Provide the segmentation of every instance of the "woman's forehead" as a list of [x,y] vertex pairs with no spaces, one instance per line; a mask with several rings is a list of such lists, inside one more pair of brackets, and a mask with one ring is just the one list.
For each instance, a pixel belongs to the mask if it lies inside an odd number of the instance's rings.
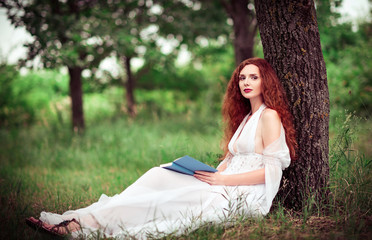
[[249,64],[245,66],[244,67],[240,72],[240,74],[245,75],[249,75],[254,74],[259,75],[260,71],[259,73],[259,69],[256,65],[250,64]]

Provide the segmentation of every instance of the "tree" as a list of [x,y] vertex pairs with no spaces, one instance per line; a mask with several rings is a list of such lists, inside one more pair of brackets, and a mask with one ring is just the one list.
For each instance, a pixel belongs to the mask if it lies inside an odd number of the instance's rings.
[[[226,16],[221,5],[215,6],[213,2],[206,6],[196,1],[146,1],[136,0],[138,1],[124,2],[117,1],[111,2],[101,2],[101,18],[110,23],[106,29],[105,33],[113,42],[115,55],[123,62],[123,67],[126,73],[125,86],[126,90],[127,110],[130,116],[134,117],[136,114],[136,106],[134,92],[138,80],[148,75],[152,68],[159,66],[162,70],[167,69],[168,72],[174,69],[174,61],[175,57],[178,53],[179,47],[184,44],[191,48],[196,45],[197,39],[201,37],[208,38],[216,38],[222,35],[228,35],[229,26],[226,22]],[[172,42],[176,42],[176,46],[170,54],[163,54],[160,49],[159,40],[163,41],[167,40]],[[132,72],[131,67],[131,60],[136,57],[142,57],[144,61],[143,66],[136,72]],[[150,83],[153,87],[156,83],[149,78]],[[103,12],[105,11],[111,13],[110,15]]]
[[135,57],[139,56],[139,47],[145,48],[147,43],[141,37],[142,31],[151,25],[149,10],[151,6],[150,6],[143,1],[132,1],[128,2],[116,1],[102,1],[99,3],[101,11],[98,14],[100,19],[107,23],[105,27],[102,30],[102,34],[109,39],[113,43],[113,47],[112,51],[122,64],[126,74],[126,79],[122,80],[125,90],[127,107],[127,111],[130,117],[135,117],[137,112],[136,109],[136,103],[134,93],[136,78],[133,73],[131,67],[131,60]]
[[235,60],[237,66],[245,59],[250,58],[254,56],[253,52],[256,34],[258,26],[252,2],[254,1],[248,0],[233,0],[229,1],[225,0],[220,0],[223,6],[227,13],[233,21],[234,36],[234,40]]
[[159,1],[164,8],[164,16],[171,17],[175,20],[170,23],[174,26],[167,27],[168,33],[181,33],[188,43],[194,44],[193,41],[198,37],[203,36],[207,38],[216,38],[219,36],[230,33],[231,27],[227,24],[229,16],[231,18],[233,27],[233,32],[232,36],[235,54],[235,61],[237,65],[245,59],[253,57],[254,53],[253,51],[257,29],[257,23],[252,0],[226,0],[214,1],[210,0],[204,1],[191,0],[186,5],[179,1]]
[[28,50],[28,58],[23,64],[39,55],[44,68],[52,68],[60,66],[67,66],[70,78],[69,86],[70,92],[72,112],[72,126],[75,132],[81,132],[85,127],[83,108],[83,98],[81,73],[84,69],[91,68],[98,65],[102,59],[106,57],[111,50],[111,44],[99,35],[99,31],[101,22],[93,15],[100,9],[96,9],[96,0],[85,0],[49,1],[45,0],[27,1],[1,1],[1,6],[7,8],[8,17],[15,26],[24,26],[34,38],[34,42],[27,44]]
[[297,131],[298,151],[298,157],[284,173],[283,183],[279,196],[283,198],[284,205],[291,208],[300,209],[306,200],[310,199],[319,200],[324,199],[328,182],[329,172],[328,158],[329,122],[329,99],[326,69],[321,49],[315,8],[312,0],[285,0],[281,1],[261,0],[255,0],[255,5],[260,34],[262,41],[265,59],[273,66],[286,91],[291,111],[294,117],[294,123]]

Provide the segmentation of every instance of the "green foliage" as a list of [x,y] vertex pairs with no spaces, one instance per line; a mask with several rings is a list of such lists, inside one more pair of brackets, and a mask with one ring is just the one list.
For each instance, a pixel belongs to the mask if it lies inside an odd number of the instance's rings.
[[223,7],[223,3],[219,1],[195,1],[197,0],[185,1],[178,0],[176,1],[156,1],[162,8],[162,14],[157,18],[157,22],[159,25],[159,31],[162,36],[165,36],[170,39],[180,39],[180,44],[186,44],[191,48],[198,45],[197,43],[199,38],[203,37],[207,39],[216,39],[221,36],[227,37],[232,31],[231,26],[228,25],[227,20],[227,15]]
[[188,99],[187,93],[180,91],[155,90],[150,91],[138,90],[136,92],[138,103],[140,108],[144,108],[140,111],[152,112],[153,116],[157,116],[158,117],[164,114],[168,115],[171,114],[176,114],[185,113],[192,103]]
[[[360,49],[349,49],[349,51],[345,50],[343,54],[339,54],[340,59],[337,64],[331,63],[327,65],[329,89],[330,91],[330,98],[332,105],[336,108],[344,108],[357,111],[360,115],[369,115],[372,110],[372,92],[371,85],[372,87],[371,71],[369,67],[367,67],[370,56],[364,56],[370,54],[368,51],[364,51]],[[359,58],[356,62],[355,58]]]
[[29,125],[37,121],[41,121],[43,111],[48,108],[53,99],[57,99],[67,95],[67,76],[61,74],[56,71],[47,70],[36,72],[31,72],[23,76],[18,74],[14,67],[3,65],[0,70],[1,71],[0,78],[2,86],[1,103],[0,107],[1,117],[1,125],[6,127],[24,125]]
[[[186,92],[193,101],[197,96],[207,88],[207,84],[200,71],[194,69],[190,66],[185,67],[181,68],[175,68],[173,65],[168,68],[157,64],[146,73],[142,75],[137,84],[138,88],[150,90],[155,89],[172,90]],[[164,71],[165,68],[168,71]]]
[[[32,71],[24,75],[17,75],[17,71],[10,70],[4,66],[2,78],[4,93],[1,97],[2,126],[7,128],[36,123],[57,129],[67,127],[70,120],[70,98],[68,94],[68,76],[56,70]],[[179,78],[173,80],[175,84],[161,89],[156,85],[157,81],[163,77],[159,74],[153,76],[153,89],[139,89],[134,92],[137,97],[139,114],[143,116],[149,116],[157,118],[193,112],[206,115],[214,115],[219,112],[225,78],[220,75],[225,73],[213,70],[211,73],[193,72],[189,66],[179,70]],[[85,117],[89,125],[107,118],[123,117],[122,115],[125,104],[125,92],[122,86],[98,85],[98,82],[86,80],[84,84],[85,94],[83,103],[86,110]],[[195,76],[195,87],[186,84],[186,78],[192,74]],[[99,89],[98,93],[92,91]],[[207,81],[214,81],[219,80],[215,83]],[[11,76],[11,78],[4,77]]]
[[24,65],[28,60],[32,60],[37,56],[39,56],[44,67],[49,68],[62,66],[87,68],[97,66],[101,60],[107,56],[112,50],[108,40],[104,38],[100,35],[103,22],[99,21],[95,13],[100,10],[94,1],[89,1],[84,3],[73,1],[47,1],[43,0],[35,1],[10,1],[6,0],[1,2],[1,6],[6,8],[8,17],[15,26],[24,26],[29,33],[36,39],[32,42],[25,45],[28,47],[28,59],[23,60]]
[[364,135],[370,135],[372,129],[364,127],[369,125],[363,125],[361,120],[349,113],[346,113],[345,116],[339,116],[343,121],[336,137],[331,141],[330,162],[330,185],[331,193],[329,201],[329,209],[335,217],[335,219],[345,225],[344,231],[350,236],[359,235],[361,230],[371,224],[370,220],[366,216],[370,216],[372,201],[372,179],[371,175],[372,169],[372,156],[365,155],[355,147],[355,142],[361,140],[356,137]]
[[13,96],[14,81],[18,76],[18,72],[14,66],[12,66],[1,64],[0,67],[0,86],[1,84],[0,93],[0,126],[7,125],[8,125],[8,120],[9,116],[13,116],[10,118],[15,118],[12,108],[16,108],[17,102],[16,104],[16,100]]
[[[370,115],[372,108],[372,71],[370,67],[372,63],[372,56],[371,51],[364,50],[372,48],[372,40],[362,38],[361,33],[366,34],[361,29],[360,32],[353,33],[354,38],[358,39],[355,45],[347,46],[342,50],[338,50],[336,54],[333,52],[329,52],[330,55],[324,54],[329,59],[327,63],[328,80],[330,92],[330,100],[334,107],[344,108],[355,111],[360,115]],[[332,60],[332,54],[335,54],[337,59]]]
[[351,23],[339,23],[340,15],[333,10],[331,6],[338,7],[342,1],[337,1],[319,0],[317,3],[317,14],[323,53],[326,62],[329,88],[330,94],[331,107],[333,110],[346,109],[353,111],[362,116],[370,116],[372,109],[372,74],[370,66],[372,65],[372,58],[371,51],[366,50],[372,48],[372,23],[368,20],[360,23],[356,31]]

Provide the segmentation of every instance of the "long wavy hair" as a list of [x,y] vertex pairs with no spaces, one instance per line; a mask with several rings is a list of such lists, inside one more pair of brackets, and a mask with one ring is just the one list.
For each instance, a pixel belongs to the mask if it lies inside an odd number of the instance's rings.
[[251,58],[243,61],[234,71],[228,84],[224,98],[222,108],[222,113],[224,124],[224,136],[222,140],[222,146],[225,158],[228,153],[228,143],[244,118],[251,110],[250,101],[242,96],[239,86],[239,75],[241,71],[246,65],[253,64],[259,68],[261,79],[261,88],[263,97],[263,101],[267,107],[275,110],[278,114],[285,130],[286,142],[290,152],[291,160],[296,160],[296,148],[297,150],[296,134],[293,123],[293,117],[289,110],[287,98],[283,88],[274,70],[266,60],[259,58]]

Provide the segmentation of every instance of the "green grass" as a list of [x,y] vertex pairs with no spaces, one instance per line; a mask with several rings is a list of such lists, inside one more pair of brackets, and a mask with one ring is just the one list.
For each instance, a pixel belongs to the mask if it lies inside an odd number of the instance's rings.
[[[0,130],[0,239],[28,239],[43,238],[44,236],[28,228],[24,223],[24,217],[37,216],[43,210],[60,213],[70,209],[74,209],[86,206],[96,201],[102,193],[110,196],[120,192],[150,168],[187,154],[210,164],[217,165],[216,159],[221,152],[219,146],[221,135],[219,117],[209,116],[200,117],[188,114],[166,118],[152,117],[150,113],[134,121],[126,119],[106,120],[90,125],[84,135],[78,136],[71,133],[68,127],[58,128],[50,124],[11,130]],[[331,193],[328,205],[321,207],[322,211],[310,207],[307,213],[292,212],[279,206],[263,219],[241,219],[232,226],[214,225],[205,225],[190,233],[179,238],[184,239],[325,239],[366,239],[371,238],[372,215],[371,210],[372,181],[371,176],[371,156],[360,153],[354,147],[364,145],[357,139],[366,139],[365,134],[371,134],[370,124],[366,121],[359,125],[362,131],[351,132],[355,128],[350,117],[340,125],[331,142],[330,173],[330,187]],[[175,236],[169,236],[164,239],[171,239]]]

